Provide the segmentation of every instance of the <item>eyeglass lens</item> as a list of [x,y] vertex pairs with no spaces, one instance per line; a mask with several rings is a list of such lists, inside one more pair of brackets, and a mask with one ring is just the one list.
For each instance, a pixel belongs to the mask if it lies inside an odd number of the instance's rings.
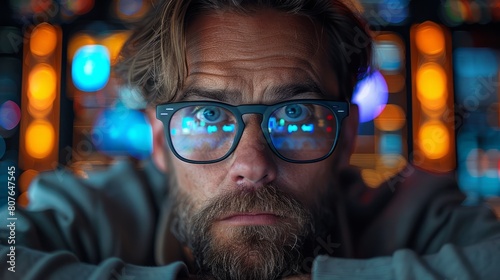
[[[317,159],[323,157],[329,153],[335,142],[337,133],[337,120],[334,113],[327,107],[317,104],[301,104],[297,103],[281,106],[274,110],[265,121],[267,122],[267,129],[265,133],[276,151],[283,157],[290,160],[304,161]],[[174,149],[183,158],[195,161],[206,161],[217,160],[225,156],[230,150],[238,135],[239,123],[236,116],[226,108],[214,105],[208,106],[190,106],[179,109],[172,117],[170,124],[170,135]]]

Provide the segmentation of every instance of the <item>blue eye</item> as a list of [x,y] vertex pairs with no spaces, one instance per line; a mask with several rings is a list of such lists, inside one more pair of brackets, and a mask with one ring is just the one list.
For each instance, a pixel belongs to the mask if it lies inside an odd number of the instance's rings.
[[309,108],[302,104],[295,104],[291,105],[288,105],[281,108],[277,110],[276,115],[277,118],[284,119],[285,121],[292,122],[297,122],[302,121],[308,118],[311,114],[311,112]]
[[196,113],[196,118],[201,121],[204,121],[205,123],[212,124],[220,122],[225,120],[227,117],[226,113],[221,110],[222,109],[214,106],[209,106],[211,107],[207,107],[199,108]]

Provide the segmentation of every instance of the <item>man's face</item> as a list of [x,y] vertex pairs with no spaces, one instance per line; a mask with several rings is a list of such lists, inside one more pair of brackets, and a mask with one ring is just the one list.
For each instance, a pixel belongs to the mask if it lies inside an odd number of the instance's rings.
[[[216,259],[218,255],[229,253],[221,259],[231,258],[240,260],[240,266],[262,270],[264,263],[273,262],[273,252],[266,251],[272,244],[279,251],[289,251],[287,256],[276,256],[282,263],[299,262],[301,251],[300,245],[314,230],[315,217],[325,208],[324,198],[334,186],[337,172],[346,162],[346,157],[340,154],[350,153],[350,147],[338,147],[332,156],[320,162],[307,164],[296,164],[283,161],[273,154],[265,140],[260,127],[261,117],[256,115],[244,115],[245,129],[236,150],[225,161],[209,164],[193,164],[185,163],[169,153],[168,168],[176,180],[177,215],[181,224],[178,229],[192,248],[201,266],[220,266]],[[277,11],[267,10],[249,15],[243,15],[229,12],[200,15],[188,25],[186,33],[187,62],[188,72],[184,91],[179,94],[177,101],[219,101],[235,105],[244,104],[270,104],[293,99],[340,99],[334,69],[328,62],[325,39],[321,37],[321,28],[306,17],[289,15]],[[321,91],[307,90],[314,83]],[[285,268],[278,268],[274,273],[283,273]]]

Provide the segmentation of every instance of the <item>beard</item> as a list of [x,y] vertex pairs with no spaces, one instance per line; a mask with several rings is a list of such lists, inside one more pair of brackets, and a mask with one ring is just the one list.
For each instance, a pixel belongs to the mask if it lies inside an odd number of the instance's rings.
[[[171,197],[174,206],[171,230],[180,242],[188,246],[191,250],[195,259],[195,265],[199,275],[221,279],[274,279],[303,272],[304,257],[312,255],[312,245],[317,232],[326,230],[325,225],[318,227],[314,222],[319,215],[324,220],[324,208],[319,206],[312,211],[307,210],[300,202],[272,185],[268,185],[257,189],[244,189],[236,190],[209,200],[201,207],[197,207],[189,196],[175,188]],[[278,222],[271,225],[230,226],[220,229],[214,229],[213,224],[230,213],[244,213],[246,212],[260,212],[271,213],[278,217]]]

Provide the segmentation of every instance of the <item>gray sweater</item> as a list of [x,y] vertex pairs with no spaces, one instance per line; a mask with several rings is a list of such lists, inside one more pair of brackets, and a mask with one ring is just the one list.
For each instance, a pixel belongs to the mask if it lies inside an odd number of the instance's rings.
[[[91,173],[87,178],[81,178],[64,169],[41,174],[30,187],[30,206],[26,209],[16,208],[15,244],[9,244],[10,228],[4,225],[0,229],[0,279],[173,279],[186,277],[189,273],[183,261],[180,246],[169,232],[165,223],[168,206],[165,202],[168,192],[162,179],[149,163],[140,168],[127,161],[121,161],[104,171]],[[351,170],[344,172],[338,200],[331,203],[337,207],[337,216],[341,225],[339,232],[331,235],[341,239],[318,239],[314,257],[303,262],[311,271],[312,279],[500,279],[500,222],[485,205],[463,205],[464,197],[453,180],[444,176],[432,175],[409,166],[376,189],[368,188],[363,184],[358,172]],[[6,208],[0,211],[0,220],[7,224],[8,212]],[[13,251],[15,256],[15,273],[11,270]]]

